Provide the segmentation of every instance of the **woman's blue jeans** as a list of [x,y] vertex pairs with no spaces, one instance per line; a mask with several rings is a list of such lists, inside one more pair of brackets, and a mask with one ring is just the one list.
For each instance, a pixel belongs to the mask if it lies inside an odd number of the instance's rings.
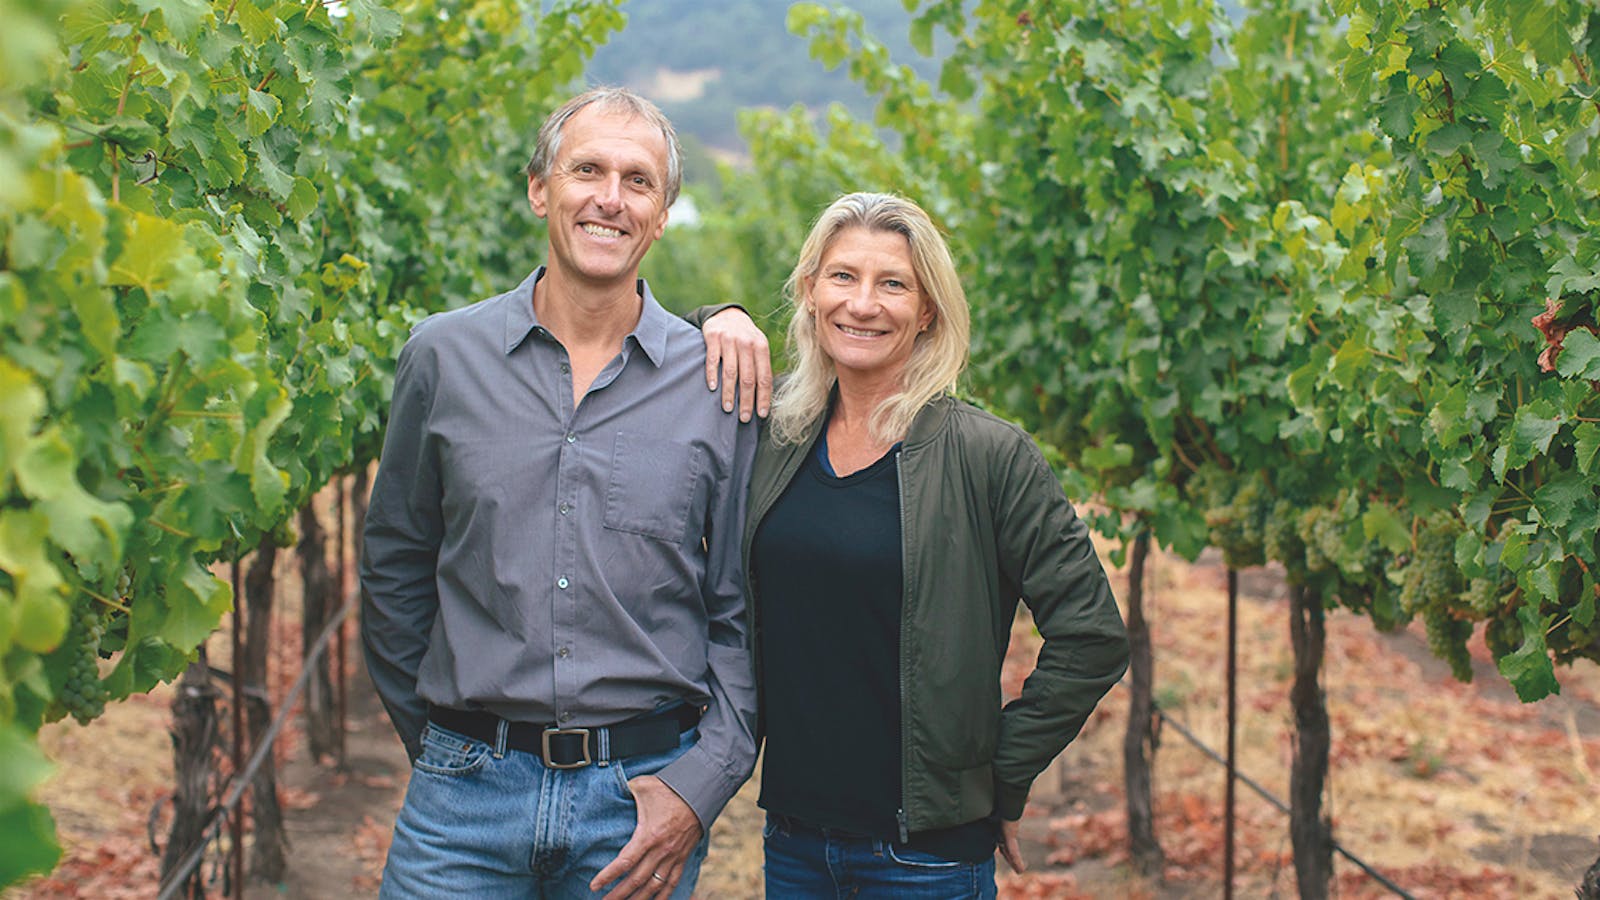
[[811,900],[815,898],[909,900],[990,900],[996,897],[994,857],[980,863],[957,862],[893,846],[891,842],[843,834],[799,823],[786,817],[769,813],[764,833],[766,897],[770,900]]
[[[626,782],[632,777],[657,773],[696,742],[697,730],[687,730],[673,750],[569,770],[546,769],[538,755],[494,746],[430,724],[426,727],[386,862],[379,898],[553,898],[592,898],[588,883],[630,839],[636,823],[636,808]],[[686,900],[692,893],[708,843],[704,837],[688,859],[673,899]]]

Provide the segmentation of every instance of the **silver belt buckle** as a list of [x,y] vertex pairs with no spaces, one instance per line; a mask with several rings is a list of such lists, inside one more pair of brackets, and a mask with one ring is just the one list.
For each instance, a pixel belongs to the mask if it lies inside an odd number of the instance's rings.
[[[562,770],[579,768],[591,765],[593,761],[590,749],[590,740],[591,730],[587,728],[546,728],[541,735],[542,762],[549,768]],[[552,761],[550,743],[553,736],[577,735],[582,737],[583,758],[579,761],[574,763],[556,763]]]

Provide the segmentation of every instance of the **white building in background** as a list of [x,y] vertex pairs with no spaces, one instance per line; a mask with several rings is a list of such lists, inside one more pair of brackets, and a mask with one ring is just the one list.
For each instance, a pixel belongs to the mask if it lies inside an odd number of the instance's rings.
[[700,216],[697,206],[692,197],[686,194],[680,194],[670,211],[668,219],[668,227],[683,226],[697,226],[700,222]]

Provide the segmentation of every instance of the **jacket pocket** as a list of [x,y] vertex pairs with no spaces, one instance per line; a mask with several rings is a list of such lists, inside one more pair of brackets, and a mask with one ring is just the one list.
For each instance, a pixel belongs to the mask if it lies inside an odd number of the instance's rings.
[[696,487],[702,465],[702,452],[690,445],[634,433],[618,431],[615,438],[604,505],[603,524],[608,529],[641,535],[674,544],[682,543],[687,535]]
[[920,708],[915,709],[912,720],[915,738],[926,758],[939,765],[953,769],[963,769],[991,762],[997,749],[1000,729],[1001,699],[998,677],[985,677],[983,667],[964,665],[925,666],[919,675],[924,685],[914,692]]
[[992,713],[985,713],[968,719],[952,716],[948,727],[930,729],[925,749],[928,758],[935,763],[954,769],[963,769],[992,762],[998,743],[998,705]]

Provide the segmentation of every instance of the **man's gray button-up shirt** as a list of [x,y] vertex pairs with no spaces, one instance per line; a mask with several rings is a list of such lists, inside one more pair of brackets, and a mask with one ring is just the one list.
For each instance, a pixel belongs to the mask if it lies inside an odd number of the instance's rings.
[[366,524],[362,582],[366,592],[362,628],[370,671],[407,747],[415,754],[429,703],[463,709],[483,709],[514,721],[584,726],[611,724],[677,699],[707,707],[696,746],[660,774],[707,825],[754,767],[755,691],[739,554],[745,492],[756,440],[755,427],[725,413],[704,383],[704,344],[698,331],[660,308],[642,281],[639,323],[575,408],[567,351],[536,321],[531,296],[541,269],[507,294],[431,317],[417,326],[398,359],[390,419]]

